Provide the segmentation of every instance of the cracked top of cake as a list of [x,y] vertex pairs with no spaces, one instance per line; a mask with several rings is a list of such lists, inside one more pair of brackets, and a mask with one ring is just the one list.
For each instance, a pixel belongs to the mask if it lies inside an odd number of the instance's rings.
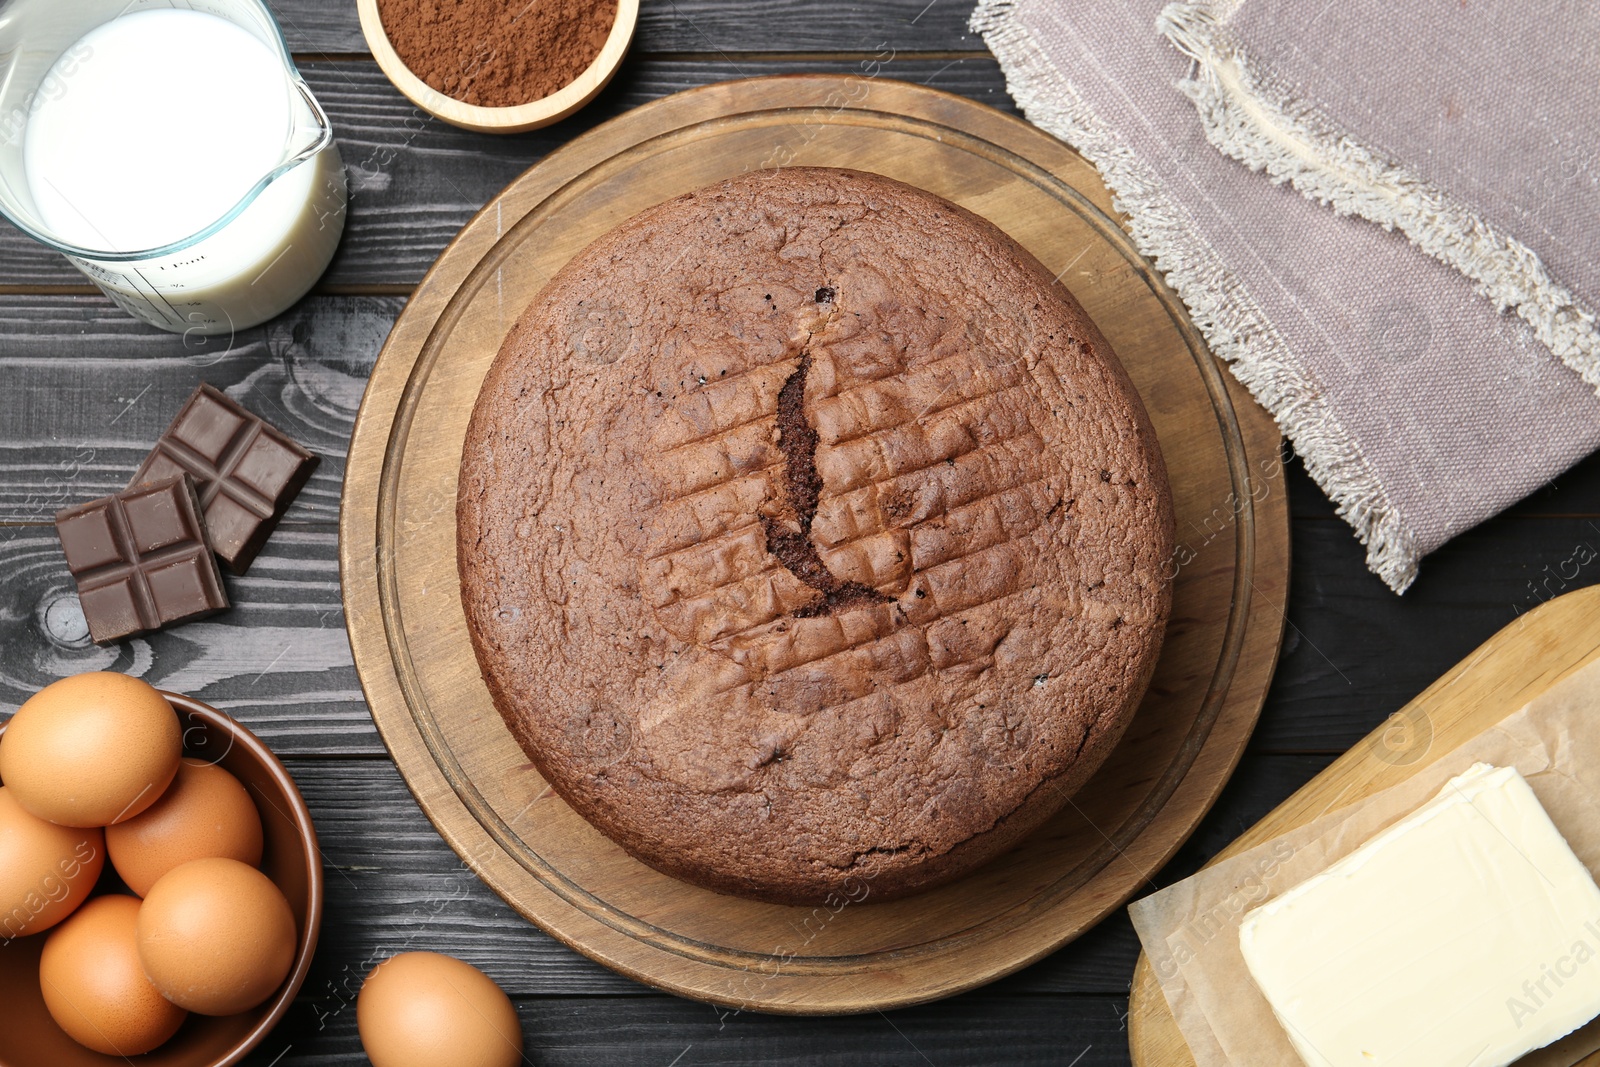
[[1128,723],[1153,671],[1170,608],[1172,517],[1166,477],[1150,421],[1110,347],[1064,288],[1027,252],[988,222],[930,193],[859,171],[798,168],[743,176],[669,201],[626,222],[578,254],[537,296],[505,342],[481,390],[465,441],[458,503],[458,559],[469,631],[494,703],[535,766],[578,812],[644,862],[689,881],[762,899],[808,903],[860,881],[881,901],[950,879],[1003,851],[1057,810],[1103,760]]

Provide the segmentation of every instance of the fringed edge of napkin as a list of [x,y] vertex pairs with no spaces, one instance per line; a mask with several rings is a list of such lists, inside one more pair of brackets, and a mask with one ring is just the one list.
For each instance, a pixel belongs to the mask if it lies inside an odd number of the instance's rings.
[[1181,208],[1169,198],[1154,175],[1093,113],[1015,17],[1015,0],[979,0],[968,26],[982,37],[1000,62],[1009,92],[1031,122],[1065,141],[1096,166],[1114,196],[1114,206],[1127,217],[1127,228],[1139,250],[1151,259],[1182,301],[1213,352],[1229,364],[1235,376],[1274,417],[1310,473],[1366,548],[1368,567],[1399,594],[1415,580],[1420,553],[1416,538],[1385,492],[1382,482],[1329,407],[1323,389],[1310,378],[1240,281],[1186,223]]
[[1594,314],[1582,307],[1575,295],[1551,276],[1537,254],[1444,193],[1332,125],[1308,102],[1291,100],[1260,82],[1211,0],[1188,0],[1167,5],[1156,25],[1174,46],[1197,63],[1195,74],[1178,85],[1196,106],[1208,140],[1222,152],[1344,215],[1354,214],[1405,234],[1417,247],[1467,276],[1502,311],[1511,308],[1531,325],[1539,341],[1600,392],[1600,335]]

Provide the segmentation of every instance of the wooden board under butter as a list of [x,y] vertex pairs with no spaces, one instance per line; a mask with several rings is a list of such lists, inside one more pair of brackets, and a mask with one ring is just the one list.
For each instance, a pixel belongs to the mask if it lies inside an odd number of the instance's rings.
[[[1490,727],[1578,669],[1600,658],[1600,586],[1592,586],[1547,602],[1508,625],[1219,854],[1212,863],[1266,842],[1296,827],[1397,784]],[[1128,1029],[1133,1063],[1139,1067],[1193,1067],[1194,1061],[1146,957],[1141,955],[1132,986]],[[1600,1025],[1591,1024],[1555,1046],[1570,1049],[1570,1057],[1559,1061],[1599,1067]]]
[[[521,912],[563,942],[619,971],[664,989],[735,1008],[804,1014],[866,1011],[945,997],[1011,972],[1067,943],[1138,892],[1195,827],[1234,768],[1256,719],[1277,657],[1287,584],[1288,532],[1276,427],[1208,353],[1181,306],[1118,225],[1108,193],[1087,161],[1034,127],[963,98],[883,78],[807,75],[721,83],[659,100],[581,136],[521,176],[468,225],[429,273],[394,328],[375,368],[352,439],[341,517],[341,573],[351,645],[375,721],[421,807],[469,866]],[[945,196],[997,223],[1061,276],[1112,342],[1149,408],[1171,471],[1179,527],[1174,616],[1156,678],[1122,745],[1067,810],[1013,852],[958,883],[903,901],[810,909],[761,904],[700,890],[642,866],[576,816],[533,771],[492,707],[467,638],[455,567],[455,496],[462,441],[478,387],[507,330],[550,275],[588,242],[649,205],[742,171],[791,165],[847,166],[879,172]]]

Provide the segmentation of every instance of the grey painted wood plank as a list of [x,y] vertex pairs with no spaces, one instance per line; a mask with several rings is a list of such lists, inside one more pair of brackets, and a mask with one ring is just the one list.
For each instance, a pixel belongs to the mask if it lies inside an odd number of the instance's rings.
[[358,988],[362,977],[380,960],[403,951],[436,951],[454,955],[495,974],[511,994],[638,994],[650,991],[574,952],[522,918],[465,867],[418,808],[393,764],[386,760],[290,760],[286,762],[312,812],[324,858],[326,916],[314,968],[301,997],[313,1001],[319,1014],[336,1013]]
[[[667,996],[515,998],[524,1033],[525,1063],[548,1067],[886,1067],[996,1067],[1127,1067],[1126,995],[1000,997],[980,995],[892,1012],[812,1019],[748,1014],[725,1016],[709,1006]],[[254,1067],[365,1067],[352,1008],[323,1019],[303,1000],[246,1063]]]
[[[1339,752],[1351,745],[1517,615],[1556,595],[1600,580],[1600,519],[1510,515],[1463,534],[1429,559],[1414,590],[1398,598],[1365,569],[1362,550],[1346,526],[1336,521],[1302,520],[1292,523],[1294,568],[1283,654],[1253,744],[1264,752]],[[15,706],[27,693],[63,673],[105,666],[141,673],[232,709],[290,753],[378,752],[344,643],[337,577],[337,537],[332,525],[295,523],[279,531],[248,578],[228,581],[237,606],[226,614],[106,650],[92,647],[66,623],[76,599],[50,527],[0,527],[0,572],[10,576],[0,591],[0,639],[7,651],[0,669],[0,707]],[[50,503],[87,495],[76,481],[63,488],[45,478],[31,490]],[[0,448],[0,455],[15,455],[23,448]]]
[[[325,1011],[336,1009],[375,962],[400,951],[446,951],[496,975],[513,995],[648,993],[650,989],[612,972],[556,941],[520,916],[465,867],[416,806],[395,768],[388,761],[292,760],[288,764],[312,810],[325,859],[327,919],[307,993]],[[1004,981],[1004,990],[1014,994],[1124,992],[1138,951],[1130,926],[1121,916],[1040,963]],[[1263,756],[1264,772],[1284,761]]]
[[[287,760],[313,814],[325,859],[327,916],[314,970],[304,994],[326,1012],[338,1009],[376,962],[400,951],[442,951],[464,959],[496,975],[513,995],[644,993],[648,990],[565,947],[523,919],[463,865],[416,806],[394,766],[386,760]],[[1322,769],[1332,757],[1249,755],[1192,838],[1137,896],[1187,876]],[[1139,946],[1124,912],[1118,911],[1083,937],[1036,964],[989,987],[994,995],[1126,993]]]
[[232,714],[281,754],[380,754],[384,752],[359,688],[344,627],[337,572],[337,531],[331,526],[280,527],[245,578],[224,577],[233,606],[219,615],[103,648],[90,643],[74,589],[52,528],[35,526],[0,528],[0,674],[0,714],[9,714],[29,695],[59,677],[91,670],[114,670],[141,677],[162,688],[192,695]]
[[[316,962],[302,995],[319,1017],[341,1012],[358,990],[361,978],[380,960],[403,951],[438,951],[458,956],[493,974],[513,996],[642,995],[652,991],[581,956],[523,919],[463,865],[417,807],[395,767],[387,759],[289,759],[285,761],[309,806],[318,832],[326,876],[326,911]],[[1326,757],[1250,756],[1191,841],[1165,870],[1151,873],[1151,888],[1184,877],[1326,765]],[[1044,994],[1125,994],[1139,948],[1125,915],[1119,911],[1091,932],[1042,961],[984,990],[988,996],[1030,996]]]
[[[1346,749],[1501,627],[1563,588],[1574,589],[1600,578],[1600,537],[1588,519],[1507,519],[1468,533],[1436,554],[1413,593],[1396,598],[1363,569],[1361,550],[1342,524],[1310,521],[1294,523],[1295,576],[1282,658],[1252,745],[1262,752],[1337,752]],[[0,708],[14,708],[26,695],[59,675],[90,669],[128,670],[226,707],[290,753],[378,752],[343,637],[334,528],[315,525],[280,529],[248,578],[227,580],[236,606],[223,615],[106,649],[91,646],[73,621],[76,600],[52,530],[36,526],[0,528],[0,571],[9,576],[0,593],[0,639],[7,650],[0,672]]]
[[[368,374],[389,329],[404,306],[405,297],[312,295],[271,323],[224,338],[185,338],[142,326],[97,296],[0,295],[0,374],[29,400],[0,406],[0,522],[46,521],[60,505],[115,490],[195,385],[204,380],[225,389],[324,456],[324,462],[291,513],[290,521],[336,521],[344,452]],[[1507,511],[1505,518],[1561,516],[1600,519],[1600,456],[1586,459]],[[1293,517],[1338,522],[1330,503],[1293,458],[1285,485]]]
[[[526,134],[496,137],[462,131],[420,112],[395,90],[372,61],[307,63],[304,74],[332,119],[353,192],[341,247],[321,284],[325,286],[414,285],[462,226],[500,190],[545,154],[600,122],[653,99],[696,86],[738,77],[816,71],[860,75],[868,60],[723,61],[643,58],[628,60],[611,85],[589,106],[565,122]],[[985,56],[945,59],[894,59],[881,64],[882,76],[923,83],[1007,109],[1011,106],[995,61]],[[0,223],[0,286],[86,285],[85,279],[64,258],[36,244],[7,223]]]
[[[462,868],[406,799],[390,766],[373,762],[291,761],[291,768],[312,808],[330,865],[327,920],[315,972],[290,1017],[251,1062],[258,1064],[361,1064],[353,1018],[360,977],[376,961],[398,950],[445,951],[482,967],[513,995],[523,1022],[531,1062],[543,1064],[947,1064],[1127,1064],[1126,991],[1139,948],[1121,912],[1091,933],[1023,972],[981,990],[921,1008],[832,1019],[789,1019],[723,1010],[651,992],[576,955],[521,920]],[[1249,756],[1193,839],[1154,881],[1163,885],[1186,874],[1328,763],[1322,757]]]
[[0,522],[49,522],[59,508],[124,487],[147,452],[198,383],[210,382],[323,457],[314,475],[289,511],[288,522],[336,522],[347,446],[368,375],[392,323],[404,305],[404,297],[310,297],[271,323],[224,338],[188,338],[145,327],[96,296],[0,296],[0,376],[9,386],[0,400]]
[[[983,49],[983,42],[965,28],[973,6],[971,0],[860,0],[826,4],[788,0],[753,0],[735,5],[711,0],[642,0],[633,46],[634,54],[656,52],[739,53],[774,51],[799,52],[870,52],[886,46],[903,51],[939,51]],[[353,3],[330,4],[316,0],[270,0],[292,49],[302,53],[358,53],[368,51]]]
[[1252,746],[1264,751],[1341,751],[1351,746],[1517,616],[1555,597],[1600,581],[1600,521],[1590,517],[1524,515],[1515,510],[1458,536],[1424,561],[1416,584],[1403,596],[1396,596],[1365,568],[1364,551],[1341,521],[1302,520],[1292,523],[1293,568],[1285,640],[1277,670]]

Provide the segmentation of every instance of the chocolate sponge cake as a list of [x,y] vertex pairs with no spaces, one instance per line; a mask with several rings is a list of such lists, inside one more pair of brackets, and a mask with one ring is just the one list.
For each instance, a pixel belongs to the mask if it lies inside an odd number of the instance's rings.
[[1125,729],[1153,671],[1170,609],[1171,501],[1156,438],[1141,403],[1103,336],[1046,269],[993,225],[937,196],[875,175],[832,169],[791,169],[743,176],[666,202],[624,223],[579,253],[538,295],[506,339],[481,390],[465,441],[458,501],[458,559],[470,636],[496,706],[527,755],[571,807],[640,860],[664,872],[714,889],[782,903],[818,902],[837,889],[883,901],[947,881],[996,856],[1046,820],[1092,775]]

